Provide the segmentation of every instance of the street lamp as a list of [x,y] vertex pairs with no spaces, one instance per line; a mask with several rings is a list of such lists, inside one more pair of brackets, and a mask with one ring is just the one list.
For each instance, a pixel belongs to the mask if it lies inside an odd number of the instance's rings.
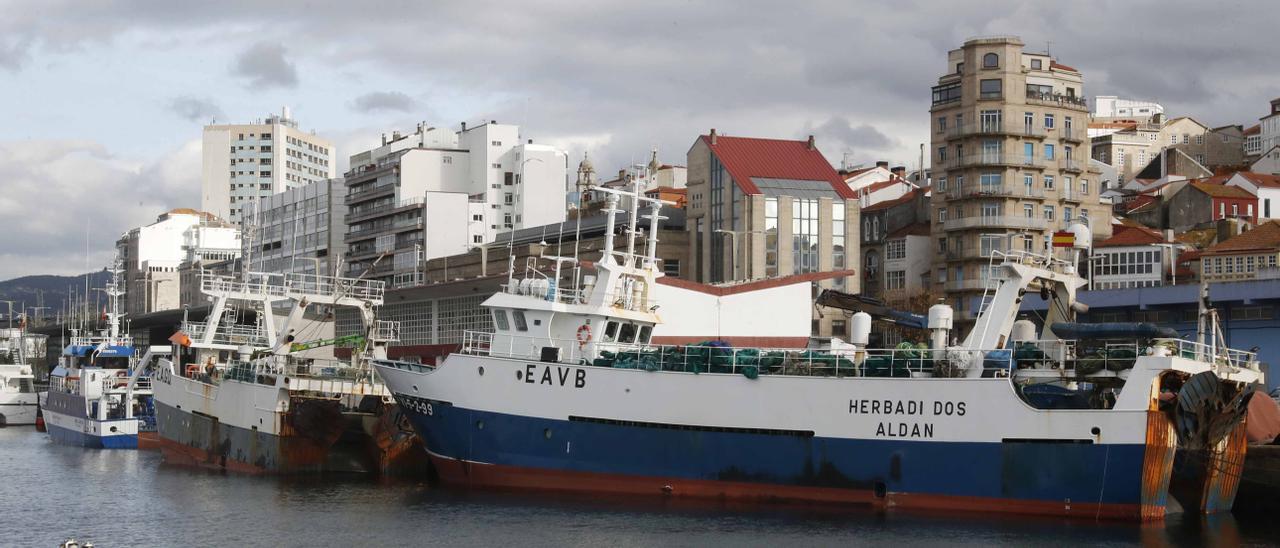
[[733,264],[732,269],[733,281],[737,281],[741,278],[738,273],[738,266],[739,262],[737,249],[738,235],[760,234],[764,234],[764,231],[736,231],[724,229],[716,229],[715,232],[728,235],[731,240],[731,252]]

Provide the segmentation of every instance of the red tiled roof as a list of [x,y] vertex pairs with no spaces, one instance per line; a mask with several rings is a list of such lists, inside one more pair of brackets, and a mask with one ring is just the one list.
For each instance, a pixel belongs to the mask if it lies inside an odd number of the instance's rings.
[[1260,124],[1256,124],[1252,126],[1243,130],[1243,135],[1249,135],[1260,134]]
[[826,181],[838,195],[846,199],[855,199],[856,195],[816,147],[811,149],[806,141],[717,136],[714,145],[708,135],[699,136],[721,162],[744,193],[751,195],[762,194],[752,181],[751,177],[805,180]]
[[912,189],[899,198],[892,200],[888,200],[871,205],[861,209],[861,211],[866,212],[876,211],[888,209],[914,200],[919,192],[919,189]]
[[1239,187],[1227,186],[1216,180],[1228,178],[1230,176],[1217,176],[1208,178],[1196,180],[1188,184],[1190,186],[1213,198],[1242,199],[1256,199],[1255,195],[1244,189]]
[[1192,251],[1184,251],[1178,255],[1177,263],[1180,265],[1184,263],[1188,264],[1192,262],[1200,259],[1201,253],[1200,251],[1190,250]]
[[1280,221],[1270,221],[1255,228],[1219,243],[1203,251],[1203,255],[1230,254],[1254,251],[1263,251],[1280,249]]
[[1094,247],[1104,247],[1137,246],[1163,242],[1163,238],[1159,232],[1145,227],[1137,227],[1122,225],[1115,230],[1112,237],[1097,243]]
[[1067,71],[1075,72],[1079,72],[1078,70],[1070,66],[1065,65],[1051,60],[1050,67],[1052,69],[1057,69]]
[[1280,188],[1280,175],[1275,175],[1251,172],[1247,171],[1242,171],[1237,173],[1259,187],[1272,188]]
[[906,184],[914,188],[914,185],[902,178],[894,176],[885,181],[876,182],[856,190],[855,192],[860,194],[865,193],[871,193],[886,188],[888,188],[896,184]]

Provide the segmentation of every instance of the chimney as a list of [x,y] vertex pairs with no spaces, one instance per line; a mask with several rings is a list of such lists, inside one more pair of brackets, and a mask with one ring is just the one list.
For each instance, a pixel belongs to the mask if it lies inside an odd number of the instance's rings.
[[382,146],[385,146],[387,143],[387,138],[385,133],[381,133],[381,138]]
[[815,149],[815,142],[814,137],[813,135],[809,135],[808,137],[806,146],[808,150],[812,150],[811,151]]
[[461,131],[464,132],[467,130],[467,125],[465,121],[464,120],[461,124]]
[[905,166],[895,166],[890,170],[892,174],[900,178],[905,178],[906,170]]
[[886,161],[876,161],[875,166],[879,168],[884,168],[888,169],[889,163]]
[[1171,229],[1164,229],[1164,240],[1166,243],[1170,243],[1174,241],[1174,231]]
[[717,134],[715,128],[711,128],[709,135],[710,145],[717,145]]

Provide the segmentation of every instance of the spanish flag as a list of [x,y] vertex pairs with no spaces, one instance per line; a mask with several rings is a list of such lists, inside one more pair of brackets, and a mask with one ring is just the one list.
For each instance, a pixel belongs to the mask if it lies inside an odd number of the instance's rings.
[[1052,242],[1053,247],[1073,247],[1075,244],[1075,234],[1069,231],[1060,231],[1053,233]]
[[167,339],[171,342],[171,343],[185,347],[191,347],[192,342],[189,336],[180,330]]

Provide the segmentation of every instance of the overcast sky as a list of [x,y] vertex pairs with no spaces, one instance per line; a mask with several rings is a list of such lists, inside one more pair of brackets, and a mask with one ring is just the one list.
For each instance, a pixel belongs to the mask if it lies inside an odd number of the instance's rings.
[[781,138],[815,137],[831,163],[888,161],[915,167],[920,143],[928,138],[929,87],[945,68],[945,55],[971,36],[1018,34],[1032,51],[1050,50],[1057,59],[1084,72],[1086,93],[1159,100],[1171,116],[1190,115],[1210,125],[1254,124],[1280,92],[1280,60],[1273,41],[1280,2],[1037,2],[988,0],[979,2],[700,2],[649,0],[641,2],[381,2],[84,2],[0,0],[0,217],[0,279],[38,273],[75,274],[109,263],[117,236],[173,207],[199,207],[200,127],[210,122],[247,122],[290,106],[300,125],[336,142],[342,171],[348,155],[374,146],[382,132],[410,130],[420,120],[439,127],[490,119],[522,125],[525,137],[567,148],[575,162],[586,150],[604,174],[641,159],[655,146],[664,162],[680,163],[697,135],[713,127],[723,134]]

